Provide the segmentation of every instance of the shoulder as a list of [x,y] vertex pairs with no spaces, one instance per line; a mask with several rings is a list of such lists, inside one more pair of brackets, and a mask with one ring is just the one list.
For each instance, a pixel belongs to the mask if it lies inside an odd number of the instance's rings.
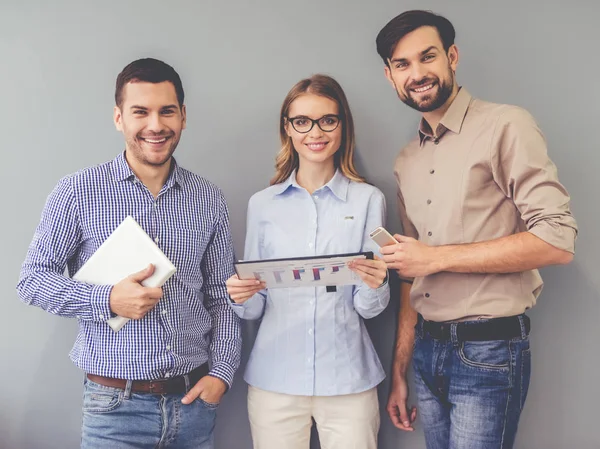
[[385,197],[382,191],[374,185],[363,182],[349,181],[348,190],[348,200],[350,201],[363,199],[369,202],[369,203],[374,202],[378,204],[385,203]]
[[250,198],[248,202],[248,208],[256,208],[261,207],[266,205],[274,199],[278,194],[282,193],[282,184],[275,184],[259,191],[253,194]]
[[511,104],[494,103],[478,99],[474,99],[470,107],[469,112],[478,115],[485,115],[495,123],[497,127],[527,125],[527,126],[536,125],[536,121],[530,112],[523,107]]
[[220,200],[224,199],[224,195],[221,188],[204,177],[181,167],[177,167],[179,177],[186,190],[194,196],[196,196]]

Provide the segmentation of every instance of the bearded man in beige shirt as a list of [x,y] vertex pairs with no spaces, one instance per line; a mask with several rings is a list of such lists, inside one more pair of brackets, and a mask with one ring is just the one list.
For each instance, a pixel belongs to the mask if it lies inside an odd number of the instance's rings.
[[385,74],[403,102],[423,114],[417,136],[401,152],[395,164],[402,235],[394,235],[398,243],[381,248],[388,268],[396,270],[403,280],[399,324],[388,411],[395,427],[411,431],[417,408],[407,408],[408,390],[405,373],[412,357],[419,410],[428,449],[512,449],[532,370],[529,341],[530,321],[525,312],[534,305],[543,285],[538,267],[571,262],[578,228],[569,208],[569,195],[558,180],[556,167],[548,157],[545,139],[532,116],[520,107],[477,100],[455,81],[459,57],[453,25],[444,17],[425,11],[407,11],[390,21],[377,36],[377,49],[385,64]]

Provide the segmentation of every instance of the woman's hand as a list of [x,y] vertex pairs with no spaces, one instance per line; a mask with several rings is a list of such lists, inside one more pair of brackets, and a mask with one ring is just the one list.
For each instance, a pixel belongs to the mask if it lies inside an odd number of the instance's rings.
[[375,289],[381,286],[385,281],[387,274],[387,266],[385,262],[374,255],[374,259],[355,259],[348,262],[349,269],[358,274],[362,281],[371,288]]
[[245,280],[239,279],[237,275],[232,275],[226,282],[227,292],[233,301],[238,304],[242,304],[258,292],[266,287],[266,282],[255,279]]

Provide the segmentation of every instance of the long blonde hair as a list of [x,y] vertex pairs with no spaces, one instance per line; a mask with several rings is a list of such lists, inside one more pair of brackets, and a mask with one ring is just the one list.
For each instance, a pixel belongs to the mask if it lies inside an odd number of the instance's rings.
[[280,114],[280,123],[279,127],[281,143],[281,148],[276,158],[275,167],[276,172],[270,182],[271,185],[278,184],[286,180],[299,165],[299,159],[291,139],[287,134],[285,129],[291,104],[300,96],[304,94],[312,94],[329,98],[337,103],[342,127],[342,142],[334,157],[335,167],[340,169],[343,175],[353,181],[360,182],[366,182],[365,178],[358,174],[354,164],[354,157],[355,141],[353,120],[347,99],[342,88],[336,80],[329,76],[321,74],[316,74],[309,78],[299,81],[289,92],[283,102]]

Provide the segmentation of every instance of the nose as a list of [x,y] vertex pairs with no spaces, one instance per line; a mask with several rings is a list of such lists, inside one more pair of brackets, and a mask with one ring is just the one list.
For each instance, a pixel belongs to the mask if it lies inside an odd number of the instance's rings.
[[160,133],[163,129],[162,121],[161,118],[160,114],[156,113],[148,115],[147,129],[152,132],[156,133]]
[[423,64],[417,63],[413,63],[411,69],[411,79],[412,79],[411,83],[417,83],[423,80],[426,77],[427,71]]
[[318,127],[318,123],[314,123],[312,129],[309,131],[308,136],[310,136],[312,138],[316,138],[321,137],[323,136],[323,132],[319,126]]

